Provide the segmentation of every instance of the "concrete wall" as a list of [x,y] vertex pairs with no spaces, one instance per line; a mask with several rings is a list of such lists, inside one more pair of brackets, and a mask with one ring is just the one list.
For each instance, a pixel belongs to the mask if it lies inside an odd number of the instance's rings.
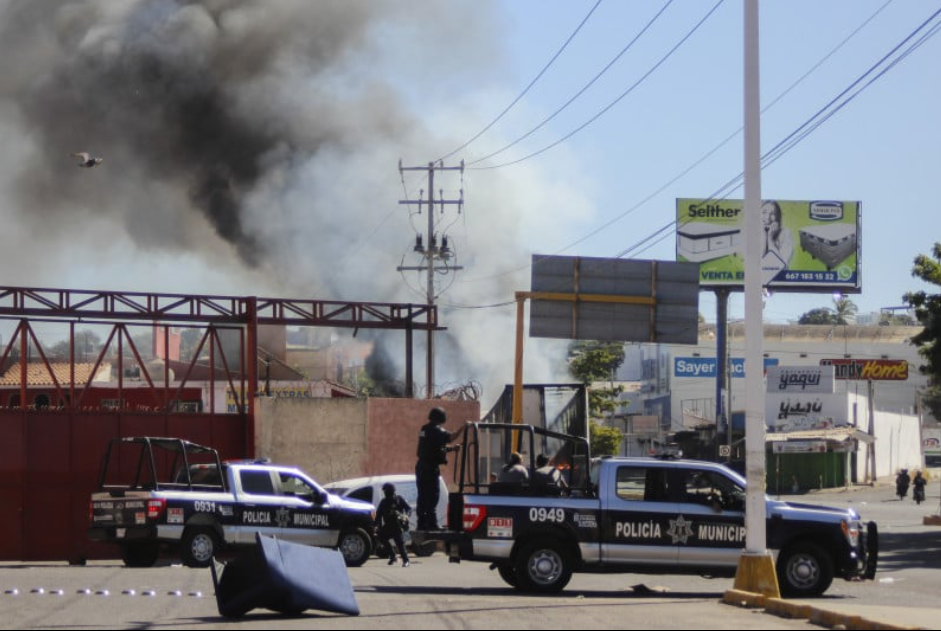
[[362,475],[367,457],[367,401],[363,399],[298,399],[261,397],[256,400],[255,434],[256,456],[269,458],[274,462],[297,466],[322,483]]
[[[448,415],[447,429],[453,431],[469,420],[475,421],[480,419],[480,403],[475,401],[449,401],[414,399],[295,399],[263,397],[256,399],[255,433],[256,457],[266,457],[275,462],[297,466],[322,483],[363,476],[414,472],[418,432],[433,407],[442,407]],[[444,475],[449,485],[453,479],[454,454]]]
[[906,468],[912,471],[923,469],[923,461],[920,433],[920,422],[918,417],[895,413],[875,412],[875,421],[877,468],[877,477],[894,477],[899,469]]
[[[894,478],[899,469],[907,468],[912,472],[923,467],[921,432],[921,421],[918,416],[877,410],[874,414],[873,434],[875,438],[876,466],[876,478]],[[847,418],[851,420],[855,416],[858,428],[862,431],[869,432],[870,421],[868,397],[850,393],[847,397]],[[859,445],[856,472],[858,481],[869,480],[869,465],[866,459],[867,449],[863,444]]]

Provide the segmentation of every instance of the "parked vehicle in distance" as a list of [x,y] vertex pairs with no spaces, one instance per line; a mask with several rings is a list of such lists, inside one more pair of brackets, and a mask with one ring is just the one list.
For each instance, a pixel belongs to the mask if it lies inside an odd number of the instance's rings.
[[[332,482],[324,485],[325,489],[343,497],[369,502],[376,508],[383,497],[382,486],[389,481],[395,485],[397,494],[401,495],[413,509],[410,518],[409,533],[405,533],[405,542],[417,556],[427,556],[432,554],[437,546],[432,541],[418,546],[412,541],[410,533],[417,527],[417,485],[414,474],[397,474],[354,478]],[[447,519],[448,488],[444,480],[439,476],[440,495],[437,510],[438,523],[444,525]],[[378,556],[388,557],[384,550],[377,550]],[[385,542],[378,542],[379,546],[384,547]]]
[[325,490],[300,469],[258,461],[220,461],[217,450],[176,438],[131,437],[112,440],[104,459],[98,491],[91,495],[89,539],[119,545],[126,566],[147,568],[155,563],[162,547],[177,550],[186,566],[207,568],[219,551],[227,547],[256,545],[256,533],[314,546],[338,548],[348,566],[361,566],[372,553],[374,509],[371,504],[341,497]]

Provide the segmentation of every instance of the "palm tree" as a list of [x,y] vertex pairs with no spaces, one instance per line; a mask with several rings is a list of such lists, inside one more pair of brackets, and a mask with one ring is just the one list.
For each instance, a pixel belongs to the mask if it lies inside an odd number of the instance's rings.
[[855,323],[858,308],[847,296],[842,296],[838,298],[834,298],[834,315],[836,324],[845,325]]

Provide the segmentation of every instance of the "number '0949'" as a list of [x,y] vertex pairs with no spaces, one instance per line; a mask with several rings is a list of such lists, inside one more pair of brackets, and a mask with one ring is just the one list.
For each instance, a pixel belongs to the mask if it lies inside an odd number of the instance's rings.
[[549,508],[541,507],[539,508],[531,508],[529,514],[530,521],[537,522],[544,522],[548,521],[558,523],[564,522],[565,518],[565,511],[561,508]]

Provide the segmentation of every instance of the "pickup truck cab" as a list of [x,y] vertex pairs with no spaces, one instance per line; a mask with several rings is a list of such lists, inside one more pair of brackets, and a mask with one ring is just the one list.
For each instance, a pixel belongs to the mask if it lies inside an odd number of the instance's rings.
[[178,550],[184,564],[193,567],[207,567],[222,549],[256,544],[256,533],[320,547],[339,548],[348,567],[362,565],[372,553],[373,507],[368,503],[342,498],[326,491],[300,469],[258,461],[220,461],[215,449],[175,438],[134,437],[113,440],[103,462],[100,489],[91,496],[89,539],[119,545],[127,566],[144,567],[154,564],[162,547]]
[[[709,577],[734,576],[745,541],[744,505],[746,481],[738,473],[718,463],[670,458],[591,458],[586,440],[522,425],[472,424],[465,436],[461,461],[461,492],[450,495],[451,524],[461,524],[457,529],[443,533],[414,533],[442,540],[451,561],[488,561],[507,583],[523,591],[554,592],[564,588],[574,572],[619,572],[669,574],[696,574]],[[877,525],[863,522],[854,509],[828,508],[776,501],[766,497],[767,546],[776,556],[776,571],[783,596],[815,596],[824,593],[836,576],[845,579],[873,578],[877,564]],[[553,488],[528,483],[511,485],[481,482],[480,462],[487,462],[480,448],[502,442],[486,435],[494,432],[503,433],[506,446],[512,443],[531,456],[539,452],[553,453],[569,484]]]

